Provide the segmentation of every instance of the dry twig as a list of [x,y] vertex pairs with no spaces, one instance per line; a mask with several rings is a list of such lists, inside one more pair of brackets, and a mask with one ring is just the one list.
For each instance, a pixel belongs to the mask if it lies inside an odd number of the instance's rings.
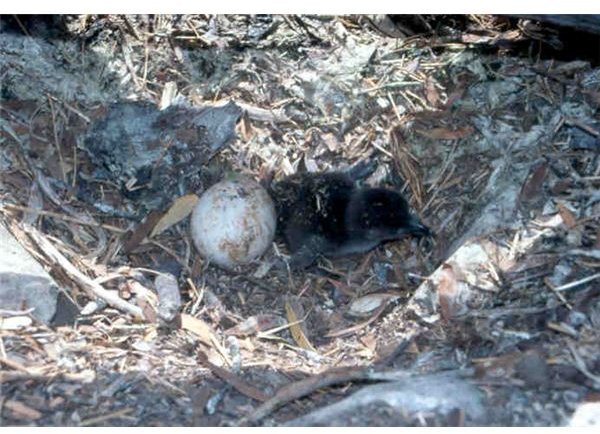
[[51,261],[58,265],[79,284],[93,297],[97,297],[105,301],[110,305],[130,314],[139,319],[145,319],[141,308],[130,303],[122,299],[115,293],[106,290],[92,279],[81,272],[64,256],[55,247],[43,234],[33,227],[28,226],[24,226],[25,230]]

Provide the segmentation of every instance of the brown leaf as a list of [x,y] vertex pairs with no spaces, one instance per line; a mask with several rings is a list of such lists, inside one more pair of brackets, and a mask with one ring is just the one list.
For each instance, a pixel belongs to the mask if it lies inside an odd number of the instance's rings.
[[567,207],[562,204],[558,204],[559,213],[564,223],[568,229],[570,229],[577,225],[577,220],[575,216]]
[[453,318],[457,314],[456,304],[456,300],[458,293],[458,285],[456,275],[451,264],[444,264],[442,267],[441,277],[437,288],[439,300],[441,316],[443,320],[447,321]]
[[4,403],[4,407],[12,411],[15,417],[19,419],[36,420],[42,418],[42,413],[28,406],[21,402],[13,400],[6,400]]
[[542,187],[547,175],[548,169],[548,165],[545,163],[541,164],[531,171],[527,179],[523,185],[520,196],[520,201],[528,202],[532,200],[537,198],[542,192]]
[[291,299],[289,299],[285,304],[286,315],[288,322],[290,325],[290,331],[294,340],[300,347],[313,352],[317,351],[312,345],[306,336],[299,322],[299,318],[302,318],[302,310],[299,303]]
[[470,136],[474,132],[474,128],[469,126],[458,128],[453,130],[446,128],[441,127],[437,128],[432,128],[428,130],[416,130],[417,133],[423,136],[431,139],[442,140],[454,140],[464,138]]
[[432,77],[427,77],[425,81],[425,92],[426,98],[429,104],[434,108],[440,106],[440,96],[438,91],[436,87],[436,82]]
[[187,217],[192,211],[199,199],[196,194],[190,194],[180,197],[175,200],[170,208],[160,219],[156,224],[150,234],[151,238],[161,233],[168,228],[176,224]]
[[153,210],[148,215],[144,221],[136,226],[133,230],[128,231],[122,236],[123,244],[123,251],[125,254],[129,253],[137,247],[146,237],[160,218],[162,214],[162,212],[158,210]]

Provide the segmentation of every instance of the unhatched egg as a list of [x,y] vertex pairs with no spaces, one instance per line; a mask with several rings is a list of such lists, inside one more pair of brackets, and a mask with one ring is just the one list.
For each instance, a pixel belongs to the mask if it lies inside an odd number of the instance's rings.
[[229,179],[224,180],[207,189],[200,198],[191,215],[191,232],[193,240],[199,252],[213,263],[226,268],[248,263],[262,255],[272,242],[274,237],[276,225],[276,213],[272,199],[263,187],[249,177],[239,175]]

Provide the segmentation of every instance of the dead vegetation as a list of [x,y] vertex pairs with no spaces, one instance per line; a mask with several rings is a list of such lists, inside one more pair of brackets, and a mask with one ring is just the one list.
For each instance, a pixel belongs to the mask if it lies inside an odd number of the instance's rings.
[[[600,162],[600,70],[583,61],[558,62],[505,55],[507,43],[544,39],[521,21],[520,28],[495,17],[462,17],[468,26],[457,33],[443,26],[404,38],[408,25],[375,17],[272,16],[79,16],[36,22],[15,21],[20,34],[3,28],[0,172],[0,218],[18,240],[47,269],[62,288],[54,325],[40,324],[26,308],[0,310],[0,408],[3,425],[237,425],[242,424],[367,425],[562,425],[582,402],[598,402],[600,366]],[[205,264],[193,248],[186,218],[200,193],[231,170],[260,179],[277,178],[300,171],[343,169],[365,160],[377,161],[377,169],[367,182],[392,186],[403,192],[437,236],[434,245],[418,245],[412,240],[390,243],[365,255],[321,263],[307,272],[284,272],[273,265],[287,254],[283,245],[274,245],[259,262],[232,273]],[[130,130],[115,126],[114,143],[135,142],[136,152],[115,154],[97,151],[109,141],[111,110],[124,110],[114,117],[129,125],[156,115],[157,123]],[[207,129],[230,125],[218,134],[235,133],[234,139],[211,149],[207,134],[195,121],[204,113],[211,121],[232,101],[236,111]],[[481,46],[501,48],[490,55],[475,49]],[[425,394],[431,403],[415,404]]]

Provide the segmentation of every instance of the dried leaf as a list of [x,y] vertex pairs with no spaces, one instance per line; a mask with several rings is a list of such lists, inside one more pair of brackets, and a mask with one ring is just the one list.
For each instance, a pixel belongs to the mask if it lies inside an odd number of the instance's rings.
[[[285,304],[286,315],[287,319],[290,324],[290,331],[294,340],[302,348],[313,352],[317,352],[306,336],[299,322],[299,318],[302,315],[298,315],[296,311],[300,310],[299,309],[298,303],[294,303],[293,301],[289,300]],[[296,310],[292,306],[292,304],[295,304]]]
[[433,107],[438,107],[440,104],[440,96],[438,91],[436,87],[436,82],[432,77],[427,77],[425,81],[425,92],[426,98],[429,104]]
[[207,323],[200,319],[194,317],[188,314],[181,313],[181,328],[189,331],[193,333],[198,337],[200,341],[207,345],[212,346],[214,342],[217,342],[213,332],[211,328]]
[[375,354],[375,352],[377,345],[377,338],[375,334],[373,333],[369,333],[364,336],[363,336],[359,339],[362,344],[366,347],[371,354]]
[[447,321],[453,318],[457,312],[457,307],[458,285],[455,272],[451,264],[443,264],[441,276],[437,289],[438,293],[441,316],[443,320]]
[[128,231],[122,236],[123,242],[123,250],[125,254],[129,253],[139,245],[146,237],[161,217],[162,213],[157,210],[153,210],[148,215],[144,221],[136,226],[132,231]]
[[340,148],[340,144],[336,136],[332,133],[325,133],[327,134],[323,134],[321,138],[324,143],[330,152],[335,152]]
[[241,117],[241,119],[239,123],[239,127],[243,141],[248,142],[252,139],[252,137],[254,134],[253,128],[248,118],[248,117],[247,113],[244,113]]
[[527,202],[536,199],[542,192],[542,187],[547,175],[548,169],[548,165],[544,163],[538,166],[532,170],[527,179],[523,185],[520,196],[520,201],[524,201]]
[[154,237],[170,227],[178,223],[189,216],[199,199],[196,194],[189,194],[184,196],[183,196],[176,199],[170,208],[159,220],[150,234],[150,237]]
[[570,229],[577,225],[577,220],[574,214],[563,204],[558,204],[559,213],[564,223],[568,229]]
[[6,400],[4,403],[4,407],[12,411],[15,417],[19,419],[36,420],[42,418],[42,413],[26,405],[21,402],[13,400]]
[[468,126],[466,127],[458,128],[454,130],[451,130],[447,128],[432,128],[428,130],[416,130],[417,133],[421,135],[431,139],[446,140],[454,140],[464,138],[470,136],[474,132],[474,128]]

